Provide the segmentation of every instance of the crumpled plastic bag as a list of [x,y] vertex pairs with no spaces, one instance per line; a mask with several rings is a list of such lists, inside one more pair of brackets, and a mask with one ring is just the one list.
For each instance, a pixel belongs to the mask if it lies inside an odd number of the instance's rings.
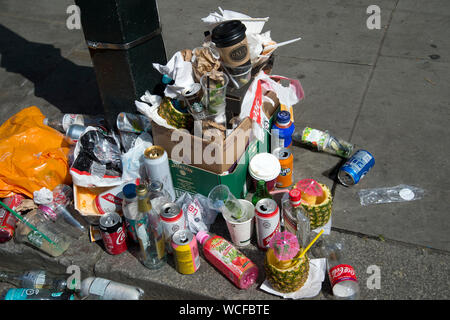
[[77,142],[74,152],[75,159],[70,170],[74,184],[83,187],[103,187],[120,185],[123,182],[122,177],[122,171],[120,143],[115,135],[105,133],[98,128],[88,126]]
[[22,194],[33,199],[33,192],[45,187],[51,190],[61,183],[72,184],[69,168],[67,156],[71,147],[63,135],[54,129],[43,124],[44,116],[36,106],[32,106],[22,110],[13,116],[0,126],[0,198],[12,196],[15,193]]
[[194,234],[196,234],[200,231],[209,231],[210,226],[213,224],[217,216],[217,211],[210,209],[207,203],[207,197],[200,194],[196,194],[193,196],[188,193],[185,193],[175,201],[180,206],[188,222],[187,226],[190,231]]

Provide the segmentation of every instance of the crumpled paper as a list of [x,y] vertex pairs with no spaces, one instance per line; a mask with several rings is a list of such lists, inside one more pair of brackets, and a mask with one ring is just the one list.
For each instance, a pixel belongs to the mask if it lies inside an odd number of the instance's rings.
[[325,279],[326,267],[326,258],[322,258],[318,259],[310,259],[310,267],[308,277],[305,283],[298,291],[290,293],[281,293],[275,290],[266,279],[260,287],[260,289],[274,295],[280,296],[287,299],[296,299],[311,298],[317,296],[320,292],[322,287],[322,283]]
[[212,73],[210,77],[214,80],[218,80],[216,73],[221,67],[220,59],[220,55],[216,54],[213,50],[208,47],[198,47],[193,50],[192,62],[192,66],[195,77],[199,82],[201,77],[208,72]]
[[195,82],[193,78],[192,63],[189,61],[185,61],[182,51],[177,51],[174,55],[166,65],[161,65],[153,62],[153,67],[162,74],[168,76],[175,81],[173,85],[167,85],[164,92],[165,96],[170,98],[175,99],[182,95],[184,90],[192,88]]
[[53,192],[47,188],[44,187],[37,191],[34,191],[33,194],[33,199],[36,204],[44,204],[42,205],[50,204],[53,200]]
[[[260,34],[256,33],[248,34],[247,37],[247,42],[248,42],[250,58],[253,65],[254,64],[260,61],[260,55],[263,55],[263,51],[265,46],[276,44],[276,42],[271,39],[270,31]],[[265,54],[265,58],[269,58],[272,53],[275,49],[269,50],[269,52]]]

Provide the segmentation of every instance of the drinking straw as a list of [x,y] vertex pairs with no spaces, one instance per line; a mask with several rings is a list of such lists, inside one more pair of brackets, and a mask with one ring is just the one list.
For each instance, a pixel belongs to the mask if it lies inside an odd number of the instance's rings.
[[210,78],[208,74],[207,76],[207,109],[209,109],[210,101]]
[[319,233],[309,244],[302,252],[298,258],[299,259],[301,259],[311,247],[317,240],[322,234],[324,231],[324,229],[322,229]]
[[241,88],[240,87],[236,80],[233,78],[229,72],[226,67],[223,67],[223,68],[230,79],[232,83],[235,87],[237,89]]
[[57,244],[40,231],[32,224],[30,223],[19,214],[13,210],[7,205],[0,200],[0,205],[1,205],[12,214],[19,220],[26,225],[31,229],[36,232],[38,233],[46,240],[50,243],[54,245],[58,245]]

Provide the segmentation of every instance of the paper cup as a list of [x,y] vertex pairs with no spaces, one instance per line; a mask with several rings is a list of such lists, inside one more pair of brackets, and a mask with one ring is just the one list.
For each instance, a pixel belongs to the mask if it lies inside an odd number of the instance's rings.
[[237,247],[243,247],[249,245],[250,243],[253,231],[254,213],[255,208],[252,203],[246,200],[240,199],[239,200],[247,218],[241,222],[237,222],[230,217],[225,214],[223,215],[227,225],[233,244]]
[[266,182],[267,187],[268,191],[272,191],[276,185],[276,181],[281,171],[281,165],[278,159],[275,155],[268,153],[259,153],[253,157],[250,161],[249,166],[249,173],[253,181],[254,188],[256,189],[256,185],[258,180],[262,180]]

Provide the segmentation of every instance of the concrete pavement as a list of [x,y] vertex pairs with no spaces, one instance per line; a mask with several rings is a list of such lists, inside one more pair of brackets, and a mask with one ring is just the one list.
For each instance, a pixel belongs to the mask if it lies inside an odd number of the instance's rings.
[[[279,42],[301,36],[302,41],[277,49],[273,73],[301,80],[306,98],[295,107],[295,123],[298,128],[308,126],[329,131],[371,152],[375,157],[376,165],[358,185],[348,188],[334,182],[328,173],[341,161],[335,157],[294,146],[294,172],[296,180],[311,177],[334,188],[334,203],[331,238],[343,242],[345,246],[344,257],[355,267],[360,283],[363,299],[448,299],[450,295],[450,264],[449,205],[450,187],[448,178],[450,154],[447,147],[450,94],[448,87],[450,80],[450,41],[447,34],[450,24],[450,2],[442,0],[422,1],[416,0],[374,1],[326,0],[286,0],[275,5],[272,1],[184,1],[182,8],[178,1],[166,0],[158,3],[168,59],[178,50],[199,46],[206,28],[200,19],[220,7],[245,13],[254,17],[271,17],[262,31],[270,30],[272,38]],[[57,112],[87,112],[95,108],[101,109],[94,73],[81,30],[68,30],[66,26],[66,7],[74,3],[69,0],[14,1],[0,0],[0,101],[2,109],[1,123],[26,106],[37,105],[45,115]],[[78,247],[63,260],[51,259],[29,248],[11,242],[0,246],[0,265],[6,267],[36,268],[38,264],[57,269],[75,262],[81,265],[85,274],[94,274],[140,285],[149,293],[149,298],[279,299],[254,287],[247,291],[239,291],[204,261],[199,272],[191,276],[180,276],[170,264],[158,273],[143,268],[130,252],[115,258],[107,255],[99,246],[82,239],[79,244],[89,252],[89,260],[77,257]],[[393,186],[406,183],[426,190],[425,198],[417,201],[366,206],[361,206],[357,192],[363,189]],[[381,29],[368,30],[366,7],[376,3],[381,9]],[[372,265],[380,266],[381,273],[381,289],[367,289],[366,282],[370,276],[366,269]],[[262,263],[262,254],[253,245],[243,251],[257,262]],[[220,218],[214,227],[225,236],[229,236]],[[326,285],[318,299],[328,299]],[[30,257],[24,261],[12,259],[19,254]],[[214,286],[204,285],[214,281]]]

